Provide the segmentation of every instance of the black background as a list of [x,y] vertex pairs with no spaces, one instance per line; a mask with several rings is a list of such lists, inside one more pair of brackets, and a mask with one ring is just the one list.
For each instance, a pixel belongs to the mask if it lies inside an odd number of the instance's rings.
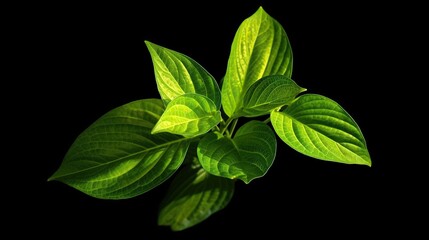
[[[24,115],[26,119],[18,118],[14,122],[25,121],[30,129],[12,142],[19,147],[26,144],[26,151],[8,149],[13,153],[23,155],[17,160],[22,176],[14,174],[14,182],[20,185],[11,189],[12,201],[9,206],[12,212],[9,223],[29,229],[34,234],[47,237],[83,236],[121,236],[127,239],[134,236],[140,239],[218,239],[226,237],[245,238],[266,234],[280,237],[301,236],[339,236],[381,234],[404,219],[402,214],[411,212],[398,200],[402,195],[403,186],[393,176],[394,161],[392,145],[387,144],[390,126],[386,125],[388,99],[382,96],[387,90],[379,84],[389,80],[388,72],[394,67],[396,52],[390,50],[395,44],[389,40],[400,38],[401,21],[388,7],[361,3],[344,5],[320,3],[297,3],[288,1],[245,1],[233,5],[227,2],[169,3],[161,2],[137,5],[100,4],[27,6],[19,33],[26,69],[20,70],[26,74],[25,86],[17,86],[29,93],[19,95],[19,108],[14,110]],[[310,93],[322,94],[336,101],[348,111],[356,121],[364,134],[373,163],[372,167],[334,163],[309,158],[292,150],[279,139],[277,157],[272,167],[264,177],[253,181],[248,185],[238,181],[234,197],[227,207],[196,226],[181,232],[174,232],[156,225],[158,206],[170,181],[143,195],[132,199],[112,201],[92,198],[62,183],[46,181],[60,165],[63,157],[77,135],[103,114],[116,107],[134,100],[146,98],[158,98],[151,59],[144,40],[184,53],[198,62],[218,80],[223,76],[233,37],[241,22],[255,12],[259,6],[279,22],[287,32],[294,54],[293,79]]]

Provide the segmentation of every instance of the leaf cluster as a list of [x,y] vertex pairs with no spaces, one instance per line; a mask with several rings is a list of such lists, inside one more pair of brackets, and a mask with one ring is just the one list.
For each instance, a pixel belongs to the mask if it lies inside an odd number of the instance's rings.
[[[235,182],[242,181],[247,184],[265,175],[275,160],[277,148],[277,136],[288,146],[301,153],[313,158],[347,164],[358,164],[371,166],[370,156],[361,130],[351,116],[334,100],[318,94],[309,94],[292,79],[293,57],[291,45],[284,28],[261,7],[256,12],[241,23],[233,40],[225,74],[219,83],[213,76],[191,57],[148,41],[144,41],[153,61],[154,72],[160,99],[140,99],[118,107],[102,116],[80,134],[68,150],[59,169],[48,179],[60,181],[95,198],[106,199],[125,199],[144,194],[174,176],[169,189],[160,207],[158,224],[170,226],[175,232],[191,227],[227,206],[233,195]],[[244,124],[238,124],[239,120],[244,120]]]

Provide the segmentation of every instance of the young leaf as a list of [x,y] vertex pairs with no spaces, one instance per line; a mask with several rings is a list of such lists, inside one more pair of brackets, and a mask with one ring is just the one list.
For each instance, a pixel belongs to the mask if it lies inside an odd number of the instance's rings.
[[243,103],[243,107],[240,111],[240,115],[247,117],[255,117],[268,114],[274,109],[279,108],[290,103],[300,93],[306,91],[306,89],[299,86],[292,80],[288,77],[281,75],[270,75],[272,76],[267,76],[254,83],[247,91],[244,97]]
[[242,105],[243,97],[249,87],[264,76],[273,75],[284,75],[291,78],[293,61],[292,50],[286,33],[280,23],[279,23],[265,12],[261,6],[253,15],[243,21],[239,27],[233,40],[229,57],[227,67],[222,86],[222,105],[226,114],[231,118]]
[[275,158],[277,144],[275,134],[267,125],[259,121],[253,120],[246,123],[239,128],[233,139],[228,138],[216,132],[208,133],[200,142],[197,149],[198,158],[203,168],[208,172],[214,175],[233,179],[237,178],[247,183],[256,178],[264,176],[272,164]]
[[107,199],[119,199],[130,198],[144,193],[159,185],[171,176],[181,165],[186,154],[189,144],[189,140],[167,133],[156,135],[151,135],[151,130],[165,109],[160,99],[146,99],[136,101],[123,105],[112,110],[101,117],[79,135],[70,148],[58,170],[48,180],[57,180],[69,185],[93,197]]
[[170,226],[173,231],[180,231],[193,226],[201,222],[220,210],[226,207],[233,195],[234,191],[234,182],[229,179],[217,177],[209,174],[201,168],[194,168],[187,166],[181,170],[173,181],[167,193],[166,197],[161,204],[161,209],[158,218],[158,225],[163,226]]
[[202,95],[192,93],[188,93],[180,96],[174,99],[167,105],[166,109],[153,129],[152,134],[163,132],[167,132],[181,135],[185,137],[194,137],[206,133],[221,121],[221,114],[212,100]]
[[315,94],[306,94],[299,97],[282,112],[273,111],[271,114],[271,122],[278,136],[287,144],[294,149],[301,153],[318,159],[349,164],[359,164],[371,166],[371,161],[364,137],[359,127],[348,113],[336,102],[326,97]]
[[220,90],[218,85],[213,76],[206,71],[203,67],[194,60],[183,54],[166,48],[147,41],[145,41],[147,47],[151,55],[154,68],[154,71],[158,90],[164,103],[167,104],[173,99],[186,93],[197,93],[205,96],[212,100],[218,109],[220,109],[221,100],[220,99]]

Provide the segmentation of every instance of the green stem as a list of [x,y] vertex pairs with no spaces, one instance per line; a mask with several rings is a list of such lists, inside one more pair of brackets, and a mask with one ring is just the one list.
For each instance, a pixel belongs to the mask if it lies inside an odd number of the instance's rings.
[[215,131],[220,131],[220,130],[219,126],[215,126],[214,129],[215,127]]
[[229,124],[235,119],[233,118],[228,118],[224,125],[221,127],[221,131],[220,131],[222,135],[226,132],[224,131],[227,131]]
[[267,124],[270,122],[270,117],[267,118],[267,119],[263,121],[266,125]]
[[230,129],[230,131],[229,136],[232,137],[232,135],[237,124],[238,120],[238,118],[234,119],[234,120]]

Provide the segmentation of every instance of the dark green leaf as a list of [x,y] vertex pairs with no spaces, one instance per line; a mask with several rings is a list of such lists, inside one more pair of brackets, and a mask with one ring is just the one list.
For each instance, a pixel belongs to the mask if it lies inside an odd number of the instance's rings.
[[176,135],[166,133],[152,136],[151,130],[165,109],[160,99],[146,99],[132,102],[112,110],[100,118],[79,135],[68,151],[60,167],[48,180],[57,180],[67,184],[93,197],[107,199],[119,199],[130,198],[144,193],[159,185],[171,176],[181,165],[188,149],[189,141]]
[[234,191],[234,182],[229,179],[217,177],[209,174],[201,168],[194,168],[188,166],[182,169],[173,181],[170,187],[166,197],[161,204],[161,210],[159,214],[158,221],[158,225],[170,226],[173,231],[179,231],[194,226],[220,210],[227,206],[233,195]]
[[246,123],[239,128],[233,139],[224,136],[217,132],[208,133],[200,142],[197,151],[199,160],[203,168],[208,172],[214,175],[234,179],[238,178],[247,183],[256,178],[261,177],[266,173],[271,166],[275,158],[277,145],[275,135],[271,128],[262,122],[253,120]]

